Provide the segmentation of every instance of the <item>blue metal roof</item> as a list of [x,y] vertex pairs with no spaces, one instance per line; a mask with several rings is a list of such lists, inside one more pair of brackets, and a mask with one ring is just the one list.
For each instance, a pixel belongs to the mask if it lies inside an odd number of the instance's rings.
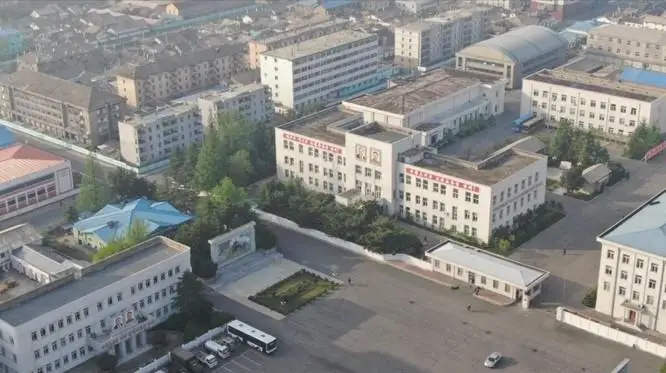
[[619,78],[621,80],[643,85],[647,85],[662,88],[666,88],[666,73],[659,72],[632,68],[625,68]]
[[605,232],[601,234],[600,238],[611,242],[656,255],[661,256],[666,256],[666,190],[664,190]]
[[4,126],[0,126],[0,149],[5,148],[15,143],[15,135],[5,127]]
[[574,42],[584,38],[585,36],[578,33],[566,30],[559,33],[563,38],[569,42]]
[[124,204],[109,204],[90,217],[77,222],[73,226],[74,229],[82,233],[91,234],[96,235],[101,242],[108,243],[115,239],[119,239],[125,236],[132,225],[136,222],[141,222],[146,228],[149,235],[159,233],[184,223],[192,219],[191,216],[183,214],[174,207],[169,202],[156,202],[141,198]]
[[346,6],[352,4],[354,0],[321,0],[321,5],[323,8],[328,10]]
[[604,24],[604,23],[600,22],[596,20],[589,20],[585,21],[580,21],[576,22],[566,29],[574,32],[583,33],[588,33],[592,30]]

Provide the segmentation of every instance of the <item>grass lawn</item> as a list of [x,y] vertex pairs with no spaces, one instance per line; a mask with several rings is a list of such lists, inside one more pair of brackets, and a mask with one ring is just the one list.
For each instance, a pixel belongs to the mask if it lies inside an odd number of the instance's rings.
[[329,280],[302,269],[289,277],[248,298],[257,303],[281,314],[286,315],[304,306],[315,299],[328,293],[338,287],[337,284]]

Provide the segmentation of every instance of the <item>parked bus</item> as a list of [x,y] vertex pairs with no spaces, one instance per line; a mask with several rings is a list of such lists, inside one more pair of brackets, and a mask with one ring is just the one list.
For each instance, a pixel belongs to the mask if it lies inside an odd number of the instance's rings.
[[266,354],[271,354],[277,349],[278,343],[278,339],[238,320],[234,320],[228,323],[228,333],[235,338],[260,351]]
[[513,128],[514,132],[529,133],[541,127],[545,122],[543,118],[534,114],[526,114],[513,121]]

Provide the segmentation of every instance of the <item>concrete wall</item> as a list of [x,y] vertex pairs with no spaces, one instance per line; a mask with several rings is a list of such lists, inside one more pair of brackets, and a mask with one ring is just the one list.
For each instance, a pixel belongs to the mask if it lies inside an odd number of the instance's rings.
[[666,346],[651,341],[641,336],[631,334],[618,329],[609,324],[596,320],[590,318],[582,314],[561,307],[557,307],[556,319],[559,321],[574,327],[588,332],[598,336],[657,356],[662,358],[666,358]]

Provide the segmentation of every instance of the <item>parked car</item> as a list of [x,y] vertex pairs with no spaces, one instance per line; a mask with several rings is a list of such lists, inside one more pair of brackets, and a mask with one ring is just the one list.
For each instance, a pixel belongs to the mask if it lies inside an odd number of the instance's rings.
[[502,360],[503,356],[498,352],[492,352],[486,359],[484,363],[484,366],[488,368],[493,368]]

